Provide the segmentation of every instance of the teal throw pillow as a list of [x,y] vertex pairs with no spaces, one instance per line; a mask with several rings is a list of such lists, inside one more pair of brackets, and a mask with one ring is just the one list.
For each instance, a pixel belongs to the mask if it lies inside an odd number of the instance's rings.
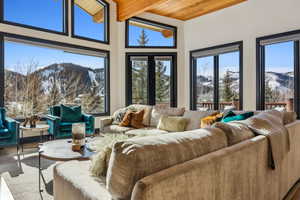
[[78,122],[82,121],[81,106],[76,106],[70,107],[63,105],[61,105],[60,108],[61,109],[60,112],[61,121],[64,122]]
[[253,116],[254,114],[254,112],[248,112],[238,115],[227,117],[222,119],[222,123],[223,122],[227,123],[225,122],[238,121],[245,120]]

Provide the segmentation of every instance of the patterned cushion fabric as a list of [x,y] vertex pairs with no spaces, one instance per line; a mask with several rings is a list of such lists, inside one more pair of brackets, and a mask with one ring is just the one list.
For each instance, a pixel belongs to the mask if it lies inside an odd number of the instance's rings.
[[142,178],[168,168],[177,164],[190,160],[208,153],[214,151],[218,150],[227,146],[227,139],[225,133],[219,129],[213,128],[201,129],[185,132],[164,134],[157,136],[152,136],[129,139],[123,142],[117,142],[113,148],[107,173],[107,188],[112,195],[114,199],[130,199],[133,188],[136,182]]
[[168,116],[182,116],[184,114],[185,110],[185,108],[173,108],[166,105],[157,105],[153,107],[151,118],[150,126],[155,127],[157,127],[159,121],[161,117],[165,115]]
[[226,134],[228,141],[228,145],[230,146],[240,142],[251,138],[255,136],[253,132],[245,125],[238,122],[232,122],[226,123],[218,122],[214,124],[213,127],[222,129],[225,134]]
[[0,129],[1,129],[5,128],[4,124],[5,120],[5,109],[4,108],[0,108]]
[[161,130],[163,130],[171,132],[181,132],[185,131],[186,127],[188,123],[188,119],[182,117],[178,117],[162,116],[159,121],[157,128]]
[[134,104],[132,105],[131,105],[128,107],[129,109],[137,111],[144,110],[143,123],[144,126],[150,126],[151,115],[152,109],[154,107],[147,105]]
[[247,112],[239,115],[229,116],[228,116],[222,119],[222,122],[226,122],[224,123],[234,121],[239,121],[248,119],[248,118],[253,116],[255,114],[252,112]]
[[183,117],[190,120],[189,121],[188,124],[186,128],[187,131],[192,130],[199,129],[200,127],[200,123],[201,119],[210,115],[213,114],[214,111],[185,111]]
[[212,115],[202,118],[200,122],[200,127],[203,128],[209,127],[215,123],[216,122],[220,121],[222,119],[223,115],[222,113],[216,112],[212,114]]
[[64,122],[80,122],[82,119],[81,106],[77,106],[69,107],[62,104],[60,108],[61,108],[60,112],[61,116],[61,121]]
[[113,120],[112,124],[115,125],[119,125],[122,121],[125,115],[128,110],[131,110],[136,111],[132,109],[131,109],[127,107],[125,108],[123,108],[119,109],[113,113]]

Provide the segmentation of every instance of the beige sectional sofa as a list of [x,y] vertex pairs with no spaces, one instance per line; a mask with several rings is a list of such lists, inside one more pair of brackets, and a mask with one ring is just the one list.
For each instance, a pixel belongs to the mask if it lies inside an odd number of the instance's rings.
[[[136,105],[131,105],[127,107],[117,110],[113,115],[109,117],[105,117],[100,120],[101,128],[101,132],[106,133],[121,133],[129,135],[141,135],[139,134],[148,135],[154,135],[168,133],[168,131],[158,129],[157,127],[159,119],[162,115],[173,116],[183,117],[189,119],[189,122],[186,128],[187,131],[198,129],[200,128],[200,119],[204,117],[209,116],[216,111],[194,111],[186,110],[183,108],[170,108],[167,106],[161,106],[163,105],[158,106]],[[123,127],[119,126],[118,122],[114,122],[114,119],[118,112],[122,111],[126,111],[128,109],[133,109],[138,110],[143,109],[147,110],[147,113],[143,123],[145,127],[141,129],[135,129],[131,127]]]
[[77,200],[174,200],[232,200],[236,199],[247,200],[282,200],[288,192],[300,177],[300,121],[287,120],[283,118],[290,138],[290,150],[273,171],[268,164],[270,151],[267,136],[248,135],[244,138],[240,137],[238,143],[231,145],[227,133],[218,128],[210,128],[191,130],[185,132],[162,134],[158,136],[150,136],[130,139],[115,144],[110,159],[106,177],[98,178],[89,176],[90,161],[74,161],[58,164],[54,169],[54,200],[64,200],[68,199]]

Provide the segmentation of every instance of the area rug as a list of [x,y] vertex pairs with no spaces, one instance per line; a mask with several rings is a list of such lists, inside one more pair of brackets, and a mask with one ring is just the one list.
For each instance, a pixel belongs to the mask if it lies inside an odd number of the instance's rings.
[[41,193],[39,192],[38,183],[38,155],[37,151],[33,153],[26,153],[23,155],[18,156],[14,155],[0,156],[0,173],[3,178],[7,184],[15,200],[53,200],[53,167],[55,164],[55,162],[43,159],[41,159],[41,166],[43,170],[43,174],[45,178],[46,183],[44,184],[42,180],[42,186],[43,192]]

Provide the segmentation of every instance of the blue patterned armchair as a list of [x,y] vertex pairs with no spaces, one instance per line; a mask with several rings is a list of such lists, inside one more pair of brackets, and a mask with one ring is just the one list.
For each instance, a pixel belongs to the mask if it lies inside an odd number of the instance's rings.
[[50,133],[53,137],[58,139],[63,138],[67,138],[72,136],[72,124],[75,123],[82,123],[82,122],[86,124],[86,135],[92,135],[94,132],[94,116],[85,114],[80,112],[80,119],[75,121],[65,121],[65,120],[61,118],[61,108],[63,105],[54,106],[49,108],[49,114],[45,116],[50,127],[49,130],[49,135]]
[[17,146],[18,149],[19,143],[19,122],[17,122],[17,121],[7,117],[5,109],[0,107],[0,147]]

